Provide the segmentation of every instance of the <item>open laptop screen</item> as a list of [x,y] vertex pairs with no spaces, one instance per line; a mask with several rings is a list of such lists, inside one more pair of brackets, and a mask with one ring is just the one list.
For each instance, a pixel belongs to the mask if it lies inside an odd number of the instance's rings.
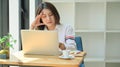
[[58,32],[56,31],[50,31],[36,30],[21,30],[21,36],[22,42],[22,46],[24,54],[34,54],[49,55],[59,55],[60,54],[59,51],[59,47],[58,36]]

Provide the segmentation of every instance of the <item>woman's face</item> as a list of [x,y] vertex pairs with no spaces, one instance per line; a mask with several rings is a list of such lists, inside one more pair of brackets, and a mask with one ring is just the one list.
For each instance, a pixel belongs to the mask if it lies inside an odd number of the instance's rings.
[[48,27],[55,26],[55,19],[53,13],[48,9],[43,9],[42,12],[42,17],[41,18],[44,24]]

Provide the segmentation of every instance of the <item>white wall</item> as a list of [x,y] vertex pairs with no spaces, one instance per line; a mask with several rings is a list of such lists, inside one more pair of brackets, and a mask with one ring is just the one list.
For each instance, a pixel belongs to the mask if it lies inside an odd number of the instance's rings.
[[[19,0],[10,0],[9,3],[9,33],[12,34],[13,38],[17,40],[16,44],[13,44],[13,48],[15,49],[10,48],[10,59],[15,59],[11,57],[13,56],[11,54],[17,51],[19,51],[20,46],[19,48],[20,44],[19,43],[19,32],[20,34],[19,29],[20,28],[19,25],[20,27],[19,23],[20,25],[19,20]],[[18,66],[13,66],[16,67]],[[11,67],[13,67],[12,65]]]
[[29,0],[29,9],[30,7],[29,11],[30,13],[29,12],[29,17],[30,21],[29,19],[30,23],[29,21],[30,26],[31,24],[35,18],[35,0]]
[[13,45],[14,49],[10,49],[10,53],[12,53],[19,50],[19,0],[10,0],[9,3],[9,31],[12,35],[17,41],[16,45],[15,43],[14,46]]

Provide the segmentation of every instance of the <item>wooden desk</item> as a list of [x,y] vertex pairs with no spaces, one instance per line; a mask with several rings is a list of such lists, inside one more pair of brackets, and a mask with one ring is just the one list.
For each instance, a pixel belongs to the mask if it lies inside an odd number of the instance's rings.
[[74,59],[67,60],[61,59],[57,56],[48,56],[34,55],[23,55],[22,51],[14,54],[12,59],[0,59],[0,64],[10,65],[21,66],[44,66],[59,67],[79,67],[79,63],[80,65],[83,60],[84,58],[84,56],[86,53],[85,52],[81,52],[79,57],[75,57]]

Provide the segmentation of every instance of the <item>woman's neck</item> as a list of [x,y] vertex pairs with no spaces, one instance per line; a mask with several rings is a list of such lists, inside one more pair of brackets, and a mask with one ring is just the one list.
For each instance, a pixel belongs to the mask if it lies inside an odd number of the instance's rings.
[[54,25],[46,28],[49,30],[54,30],[56,26],[57,25]]

